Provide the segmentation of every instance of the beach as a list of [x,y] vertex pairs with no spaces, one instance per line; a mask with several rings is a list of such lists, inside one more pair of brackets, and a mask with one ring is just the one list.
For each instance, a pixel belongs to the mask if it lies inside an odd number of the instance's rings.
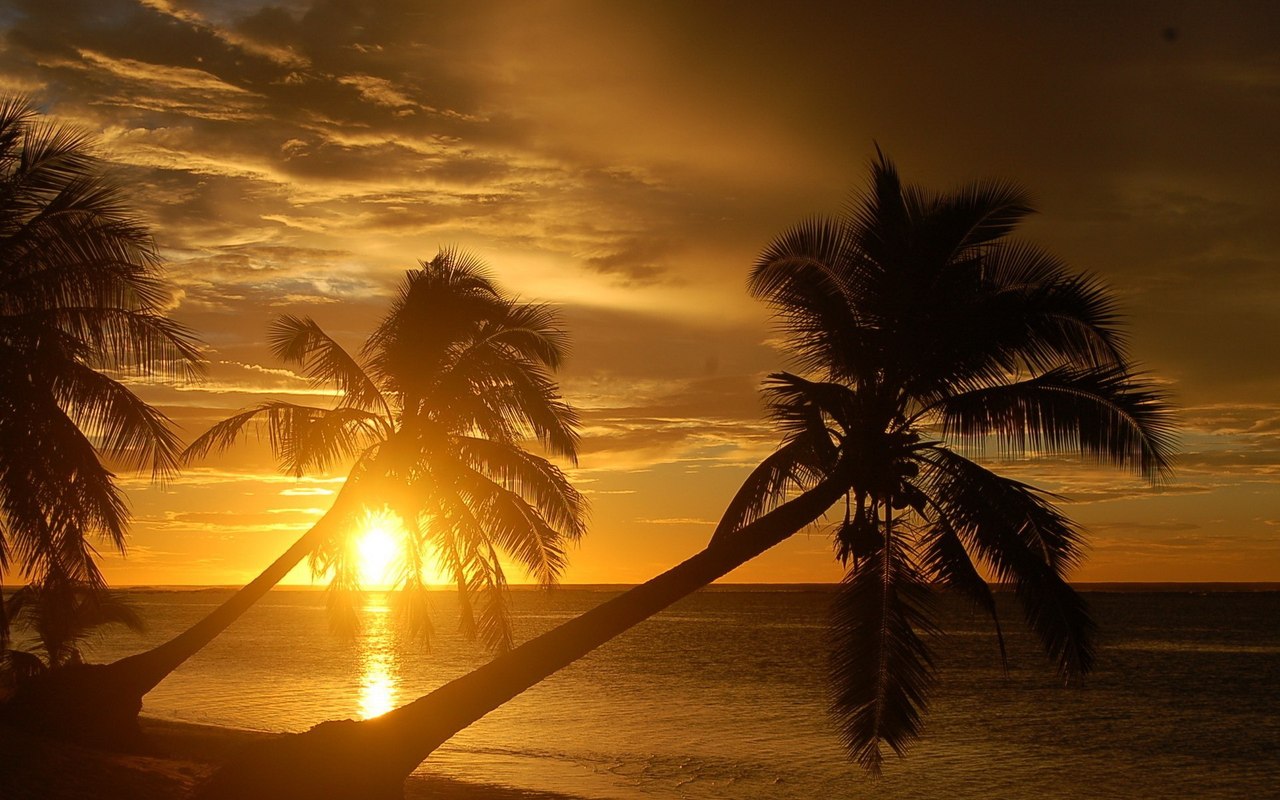
[[[0,726],[0,798],[7,800],[168,800],[187,797],[196,786],[241,749],[279,735],[233,728],[168,721],[143,717],[141,723],[149,743],[149,754],[111,753],[44,739]],[[433,798],[437,800],[573,800],[570,795],[465,782],[441,776],[415,774],[406,783],[406,798]]]

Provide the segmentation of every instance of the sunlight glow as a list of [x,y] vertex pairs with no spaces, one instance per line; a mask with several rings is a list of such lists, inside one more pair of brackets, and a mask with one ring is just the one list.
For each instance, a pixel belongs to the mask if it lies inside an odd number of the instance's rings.
[[366,524],[364,532],[360,535],[355,544],[359,567],[359,578],[362,586],[366,588],[378,588],[385,587],[394,581],[393,569],[401,544],[395,529],[393,521],[384,516],[372,516]]

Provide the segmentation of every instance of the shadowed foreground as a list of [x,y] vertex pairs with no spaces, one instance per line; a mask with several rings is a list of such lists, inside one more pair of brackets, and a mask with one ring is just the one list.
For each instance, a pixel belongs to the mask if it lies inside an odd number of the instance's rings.
[[[55,741],[0,726],[0,796],[8,800],[29,800],[53,798],[87,798],[143,800],[174,800],[187,797],[221,765],[245,748],[285,738],[274,734],[148,719],[139,720],[151,745],[149,755],[115,754]],[[571,796],[467,783],[437,776],[416,776],[402,785],[406,799],[462,800],[571,800]]]

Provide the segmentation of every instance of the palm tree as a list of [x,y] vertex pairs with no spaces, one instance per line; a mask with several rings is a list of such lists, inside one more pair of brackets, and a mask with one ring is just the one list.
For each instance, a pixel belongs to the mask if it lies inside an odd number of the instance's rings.
[[[430,633],[425,590],[434,574],[446,574],[459,590],[462,629],[499,653],[511,648],[511,630],[504,595],[507,580],[498,554],[505,553],[545,587],[556,583],[566,564],[565,546],[578,541],[585,531],[586,502],[552,461],[527,451],[522,443],[535,437],[549,453],[576,461],[578,416],[561,398],[551,374],[564,362],[568,340],[552,307],[504,297],[475,256],[447,249],[408,274],[388,314],[354,359],[311,319],[285,315],[273,324],[269,338],[274,355],[301,370],[316,386],[332,385],[341,396],[336,408],[320,408],[272,400],[216,424],[188,448],[189,458],[227,447],[255,421],[263,421],[282,468],[298,476],[353,458],[351,487],[368,489],[340,520],[348,528],[358,510],[389,506],[407,531],[395,583],[409,625],[424,636]],[[318,574],[332,573],[330,602],[341,624],[351,621],[348,603],[360,586],[347,536],[314,537],[309,548],[313,568]]]
[[[138,397],[121,379],[157,376],[188,377],[199,369],[200,357],[193,335],[163,314],[170,296],[160,278],[158,254],[144,225],[127,207],[120,189],[108,180],[86,134],[43,120],[25,98],[0,98],[0,580],[18,570],[45,593],[46,616],[56,616],[58,599],[73,614],[73,598],[105,587],[91,542],[97,538],[124,553],[128,511],[111,466],[149,469],[154,479],[163,479],[177,467],[180,445],[167,418]],[[0,648],[9,640],[8,613],[0,600]]]
[[59,669],[82,663],[81,645],[90,637],[101,633],[102,628],[112,625],[122,625],[136,632],[144,630],[143,622],[136,612],[116,594],[102,591],[96,587],[62,580],[30,584],[15,592],[9,600],[9,608],[15,621],[29,630],[33,636],[35,649],[0,650],[0,682],[16,683],[53,669]]
[[206,788],[206,797],[306,797],[322,788],[332,797],[397,797],[402,779],[440,744],[496,707],[635,624],[735,568],[835,509],[834,554],[848,569],[833,612],[832,707],[851,756],[872,772],[880,768],[885,746],[901,754],[918,735],[934,670],[926,639],[936,630],[931,603],[935,583],[973,599],[994,616],[995,604],[984,573],[1012,585],[1032,627],[1065,677],[1081,675],[1092,665],[1091,619],[1065,577],[1080,557],[1080,533],[1045,493],[971,460],[988,444],[1007,456],[1073,453],[1157,480],[1169,472],[1172,426],[1162,396],[1131,371],[1111,297],[1095,279],[1073,273],[1037,248],[1007,238],[1031,209],[1024,193],[1008,184],[986,182],[941,195],[904,185],[883,155],[872,165],[871,188],[836,218],[805,221],[774,240],[750,274],[750,291],[772,305],[797,363],[808,377],[784,372],[771,376],[765,390],[784,442],[744,481],[706,549],[684,563],[415,701],[372,721],[327,723],[259,749],[219,773]]
[[[408,530],[398,585],[408,621],[420,634],[430,632],[424,602],[433,564],[455,583],[461,595],[462,629],[501,653],[511,647],[501,554],[505,554],[544,586],[554,584],[565,566],[565,549],[585,532],[586,503],[557,466],[523,446],[534,438],[551,454],[577,459],[577,413],[562,400],[551,374],[562,364],[568,343],[553,308],[505,297],[475,258],[452,249],[408,272],[390,311],[355,358],[310,319],[284,315],[270,329],[271,350],[318,385],[333,385],[339,400],[332,409],[272,400],[221,421],[189,446],[191,459],[228,447],[256,423],[263,425],[283,468],[297,475],[354,458],[350,476],[325,515],[257,578],[188,630],[156,648],[104,666],[91,681],[61,691],[59,709],[75,694],[75,715],[65,715],[45,703],[32,716],[42,730],[117,746],[137,736],[136,719],[144,695],[240,616],[308,555],[321,571],[332,570],[331,605],[349,616],[352,591],[358,584],[347,546],[353,522],[363,513],[389,506]],[[86,725],[87,708],[96,708],[94,725]]]

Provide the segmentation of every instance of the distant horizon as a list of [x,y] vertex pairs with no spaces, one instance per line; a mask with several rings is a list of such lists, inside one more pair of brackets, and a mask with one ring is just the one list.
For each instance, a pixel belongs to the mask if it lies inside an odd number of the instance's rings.
[[[1125,587],[1136,587],[1148,591],[1174,590],[1184,586],[1201,591],[1280,591],[1280,581],[1072,581],[1070,585],[1088,591],[1120,591]],[[832,589],[839,586],[839,582],[717,582],[698,591],[718,591],[757,588],[772,591],[785,590]],[[109,587],[114,591],[228,591],[242,588],[234,584],[129,584]],[[520,591],[554,591],[558,589],[623,590],[640,585],[639,583],[563,583],[549,588],[533,583],[510,583],[508,589]],[[322,584],[282,584],[275,585],[271,591],[324,591],[328,588]],[[430,584],[429,591],[451,592],[456,588],[447,584]],[[1012,585],[991,583],[992,591],[1001,592],[1012,591]],[[363,591],[374,593],[398,591],[392,588],[371,588]],[[2,585],[0,591],[14,591],[21,585]]]

